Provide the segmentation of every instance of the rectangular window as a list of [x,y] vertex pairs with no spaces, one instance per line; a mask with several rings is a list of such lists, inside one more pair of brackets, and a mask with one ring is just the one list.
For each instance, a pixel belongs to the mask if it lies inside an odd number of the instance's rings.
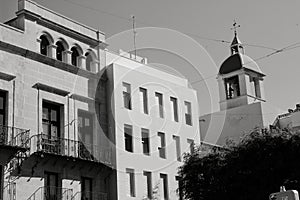
[[129,191],[129,195],[132,197],[135,197],[135,181],[134,170],[132,169],[127,168],[126,171],[126,172],[128,176]]
[[44,183],[45,187],[44,196],[45,194],[45,199],[58,199],[59,197],[59,191],[58,187],[59,181],[58,174],[56,173],[49,172],[45,172]]
[[163,101],[163,95],[161,93],[155,92],[155,96],[157,100],[158,109],[159,115],[160,118],[164,118],[164,114]]
[[160,177],[162,185],[162,194],[163,194],[162,196],[164,200],[169,200],[168,185],[168,178],[166,174],[164,174],[160,173]]
[[176,153],[177,161],[181,161],[181,152],[180,141],[180,137],[178,136],[173,135],[173,138],[175,142]]
[[82,110],[78,110],[78,132],[79,140],[88,145],[91,145],[93,142],[93,124],[94,126],[93,114],[89,112]]
[[123,82],[123,100],[124,106],[125,108],[130,110],[132,109],[131,102],[131,85],[127,83]]
[[149,130],[147,129],[142,128],[142,137],[143,153],[146,155],[150,155],[150,147],[149,134]]
[[[7,106],[6,99],[7,93],[3,91],[0,91],[0,127],[4,125],[6,125],[6,118],[7,118],[6,114]],[[3,129],[0,132],[0,145],[5,144],[8,142],[9,138],[13,137],[13,135],[9,135],[8,131],[4,128],[1,128]],[[0,187],[2,184],[2,177],[0,180]],[[0,199],[1,197],[1,186],[0,188]],[[0,175],[1,173],[2,175],[2,170],[0,170]],[[14,132],[10,133],[13,134],[13,133]],[[0,166],[1,168],[1,164]],[[1,178],[1,175],[0,176]]]
[[7,93],[3,91],[0,91],[0,125],[5,125],[6,123],[6,99]]
[[188,125],[192,125],[192,118],[191,103],[186,101],[184,102],[186,109],[185,116],[186,124]]
[[92,193],[93,195],[92,190],[93,186],[92,183],[92,179],[83,177],[81,179],[81,187],[82,199],[84,199],[91,200],[92,198]]
[[190,139],[187,139],[187,143],[189,144],[190,152],[190,154],[193,154],[194,152],[194,146],[195,148],[194,140]]
[[133,152],[133,143],[132,130],[132,126],[130,125],[125,124],[124,126],[124,130],[125,144],[125,150],[129,152]]
[[160,137],[160,142],[161,144],[159,148],[158,146],[159,154],[160,157],[165,159],[166,157],[166,147],[165,138],[165,134],[161,132],[158,132],[158,136]]
[[[79,156],[82,158],[86,158],[87,159],[91,158],[91,154],[93,154],[95,149],[93,149],[93,133],[94,125],[93,114],[89,112],[82,110],[78,110],[78,136],[79,144],[78,148],[79,152]],[[70,150],[73,151],[73,147],[71,147]]]
[[177,122],[178,122],[178,108],[177,99],[173,97],[170,97],[170,101],[172,102],[172,107],[173,113],[172,111],[173,116],[173,120]]
[[147,195],[148,199],[152,199],[152,191],[153,193],[152,188],[152,173],[150,172],[144,171],[143,174],[144,175],[146,179],[147,189]]
[[56,104],[48,102],[43,101],[42,106],[42,128],[41,143],[42,145],[38,147],[45,152],[50,153],[60,154],[63,153],[64,149],[61,145],[60,136],[61,138],[60,129],[60,124],[63,119],[61,119],[60,113],[60,106]]
[[57,139],[59,136],[60,138],[60,108],[58,105],[46,102],[43,102],[43,111],[42,120],[43,134],[49,138],[47,139]]
[[175,177],[175,178],[178,183],[178,194],[179,200],[183,200],[183,184],[181,178],[178,176]]
[[140,93],[141,105],[143,113],[148,114],[148,100],[147,89],[143,88],[140,88]]

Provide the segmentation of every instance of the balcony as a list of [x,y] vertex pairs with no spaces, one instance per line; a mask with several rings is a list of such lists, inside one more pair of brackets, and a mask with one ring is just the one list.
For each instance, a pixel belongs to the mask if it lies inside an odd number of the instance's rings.
[[12,175],[15,176],[42,177],[44,171],[51,171],[55,170],[56,173],[61,173],[63,178],[74,180],[80,180],[80,175],[83,174],[93,177],[101,171],[110,170],[112,163],[112,149],[97,145],[88,144],[78,141],[50,136],[45,134],[39,134],[31,137],[28,142],[30,149],[27,153],[27,157],[22,162],[18,162],[14,169]]
[[72,189],[55,187],[47,186],[49,187],[41,187],[36,190],[27,200],[70,200],[72,199],[73,191]]
[[30,130],[27,130],[14,127],[0,125],[0,165],[4,165],[8,163],[17,153],[21,151],[24,152],[29,148],[28,140],[29,138]]
[[4,181],[3,184],[4,182],[3,193],[3,199],[6,200],[16,200],[16,183],[14,182],[10,182]]
[[75,196],[72,196],[71,200],[106,200],[108,199],[107,195],[108,197],[107,193],[103,193],[99,192],[100,193],[86,192],[78,192],[73,195]]
[[34,146],[31,151],[40,152],[40,153],[57,155],[85,160],[95,162],[101,163],[109,165],[111,164],[111,151],[108,149],[104,149],[98,145],[94,145],[88,144],[78,141],[67,139],[55,137],[43,134],[39,134],[31,137],[30,142],[31,147]]

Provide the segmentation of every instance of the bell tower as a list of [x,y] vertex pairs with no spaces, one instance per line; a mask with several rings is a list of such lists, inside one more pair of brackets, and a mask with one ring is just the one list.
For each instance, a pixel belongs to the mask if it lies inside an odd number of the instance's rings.
[[237,35],[237,30],[240,26],[234,21],[232,30],[234,30],[234,37],[232,42],[230,46],[231,54],[221,65],[217,79],[218,79],[220,102],[220,110],[224,110],[241,106],[249,104],[260,101],[265,101],[262,96],[262,84],[264,75],[261,71],[258,66],[250,57],[246,56],[244,51],[244,47]]

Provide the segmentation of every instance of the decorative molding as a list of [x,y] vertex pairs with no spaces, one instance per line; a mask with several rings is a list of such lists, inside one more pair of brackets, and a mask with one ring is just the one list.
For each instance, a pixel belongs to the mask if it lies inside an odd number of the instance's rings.
[[90,103],[94,103],[96,102],[101,103],[100,101],[89,97],[84,96],[77,94],[73,94],[69,97],[74,99],[77,100],[78,100],[82,102]]
[[16,76],[14,75],[9,74],[4,72],[0,72],[0,79],[7,81],[10,81],[16,78]]
[[51,93],[56,94],[62,96],[67,96],[70,92],[57,88],[41,83],[36,83],[36,84],[32,86],[34,88],[45,91]]

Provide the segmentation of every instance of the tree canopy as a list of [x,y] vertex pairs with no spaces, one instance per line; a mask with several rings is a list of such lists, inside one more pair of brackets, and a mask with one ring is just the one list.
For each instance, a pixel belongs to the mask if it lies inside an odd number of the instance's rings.
[[288,189],[295,189],[300,191],[300,134],[292,133],[288,131],[264,132],[255,131],[244,137],[239,143],[225,145],[224,148],[213,148],[208,150],[202,146],[198,147],[193,154],[186,154],[184,164],[179,170],[179,174],[181,178],[182,191],[185,198],[193,200],[251,200],[267,200],[270,194],[279,191],[279,187],[284,185]]

